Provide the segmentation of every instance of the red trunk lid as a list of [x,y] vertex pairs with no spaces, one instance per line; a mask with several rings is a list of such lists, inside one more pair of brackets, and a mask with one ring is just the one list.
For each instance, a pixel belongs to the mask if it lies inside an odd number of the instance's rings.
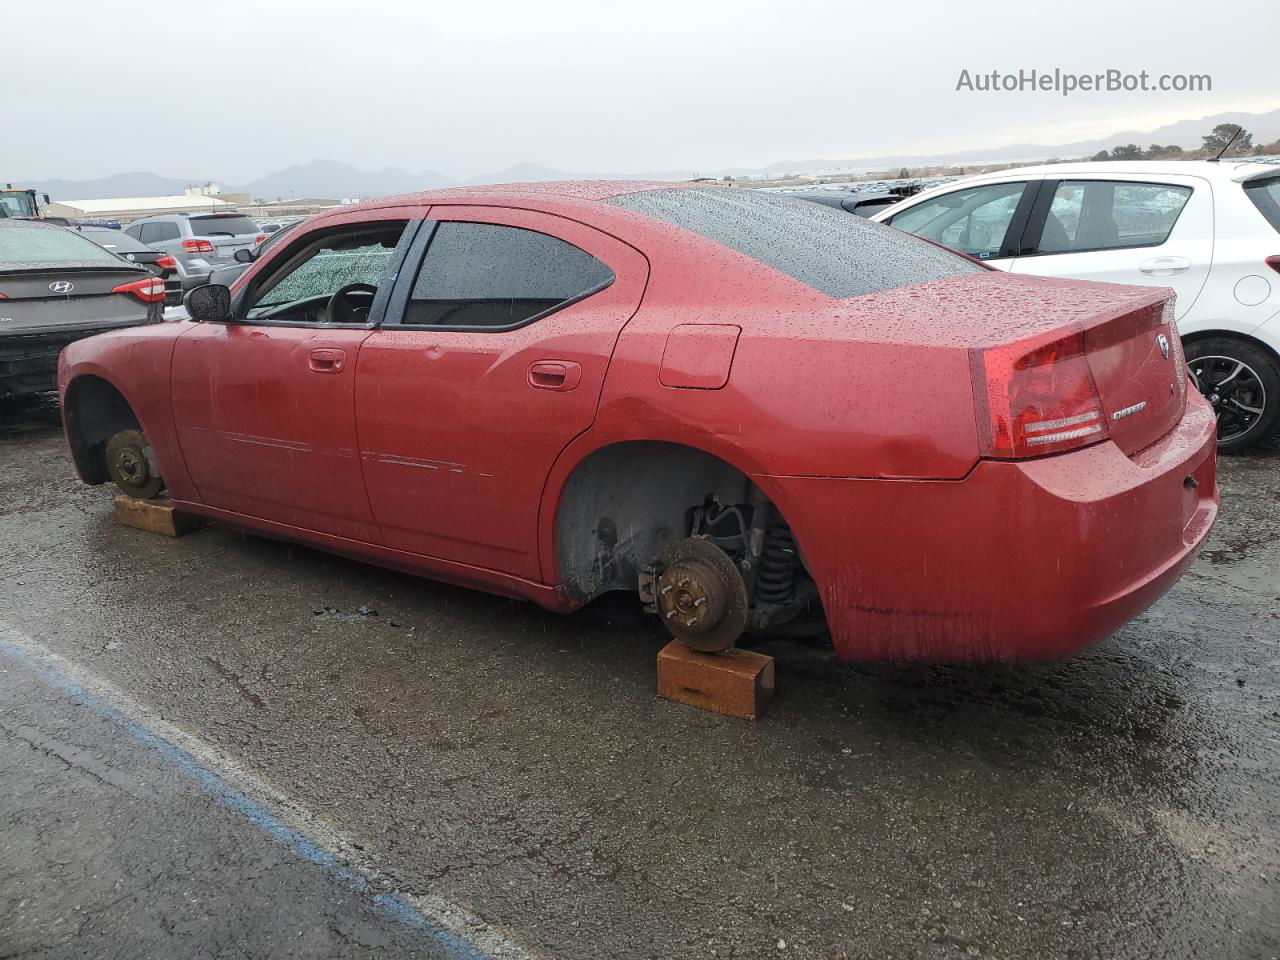
[[1087,360],[1106,415],[1106,424],[1112,441],[1128,455],[1150,445],[1170,431],[1181,418],[1185,408],[1187,383],[1181,345],[1173,319],[1173,294],[1166,292],[1164,300],[1102,317],[1086,326],[1084,339]]
[[1109,438],[1127,454],[1133,454],[1165,436],[1184,415],[1187,385],[1183,355],[1173,316],[1173,293],[1169,289],[1012,275],[991,271],[886,291],[848,302],[860,338],[940,348],[963,348],[970,356],[983,455],[1000,458],[1041,456]]

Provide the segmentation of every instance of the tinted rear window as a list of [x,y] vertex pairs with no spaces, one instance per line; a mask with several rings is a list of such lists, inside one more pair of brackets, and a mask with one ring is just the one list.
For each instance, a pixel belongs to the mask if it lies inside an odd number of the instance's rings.
[[203,236],[257,234],[261,232],[255,222],[246,217],[240,216],[203,216],[189,218],[193,236]]
[[747,189],[713,188],[658,190],[619,196],[606,202],[682,227],[759,261],[833,298],[846,298],[983,270],[979,265],[902,232],[828,206]]
[[1280,176],[1262,180],[1252,181],[1245,184],[1246,194],[1274,229],[1280,232]]
[[11,262],[56,263],[100,263],[121,266],[119,259],[98,245],[74,232],[60,227],[31,224],[0,226],[0,263]]

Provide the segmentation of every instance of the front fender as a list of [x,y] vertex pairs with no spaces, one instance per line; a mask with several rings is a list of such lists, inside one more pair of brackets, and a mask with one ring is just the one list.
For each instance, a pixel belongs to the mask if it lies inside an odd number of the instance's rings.
[[64,430],[78,471],[85,482],[95,482],[93,468],[84,462],[88,448],[79,432],[87,413],[77,405],[95,400],[90,396],[77,397],[77,385],[92,379],[103,382],[122,398],[150,442],[156,462],[171,495],[177,499],[198,500],[179,446],[171,398],[171,370],[175,340],[193,325],[186,322],[157,324],[114,331],[74,342],[64,349],[58,363],[58,396],[64,412]]

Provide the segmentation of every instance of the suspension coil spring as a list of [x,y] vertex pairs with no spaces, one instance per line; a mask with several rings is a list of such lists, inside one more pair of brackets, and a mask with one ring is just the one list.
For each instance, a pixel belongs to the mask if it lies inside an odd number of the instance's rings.
[[760,602],[774,604],[785,604],[793,599],[798,552],[790,529],[784,523],[770,523],[766,531],[755,586],[756,599]]

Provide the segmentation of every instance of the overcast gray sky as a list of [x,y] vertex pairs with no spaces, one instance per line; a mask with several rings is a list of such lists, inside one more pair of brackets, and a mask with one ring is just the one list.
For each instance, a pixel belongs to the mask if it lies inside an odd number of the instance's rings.
[[[917,2],[599,2],[388,2],[384,0],[167,0],[151,4],[51,0],[8,10],[0,92],[0,178],[85,178],[132,170],[243,182],[283,166],[325,157],[369,168],[391,165],[467,177],[526,160],[580,172],[621,172],[766,164],[777,160],[959,151],[1014,142],[1060,143],[1229,110],[1260,111],[1280,107],[1274,55],[1280,8],[1253,0],[1129,4],[1108,0],[1014,4]],[[1212,93],[979,94],[954,92],[959,71],[1025,68],[1212,74]]]

